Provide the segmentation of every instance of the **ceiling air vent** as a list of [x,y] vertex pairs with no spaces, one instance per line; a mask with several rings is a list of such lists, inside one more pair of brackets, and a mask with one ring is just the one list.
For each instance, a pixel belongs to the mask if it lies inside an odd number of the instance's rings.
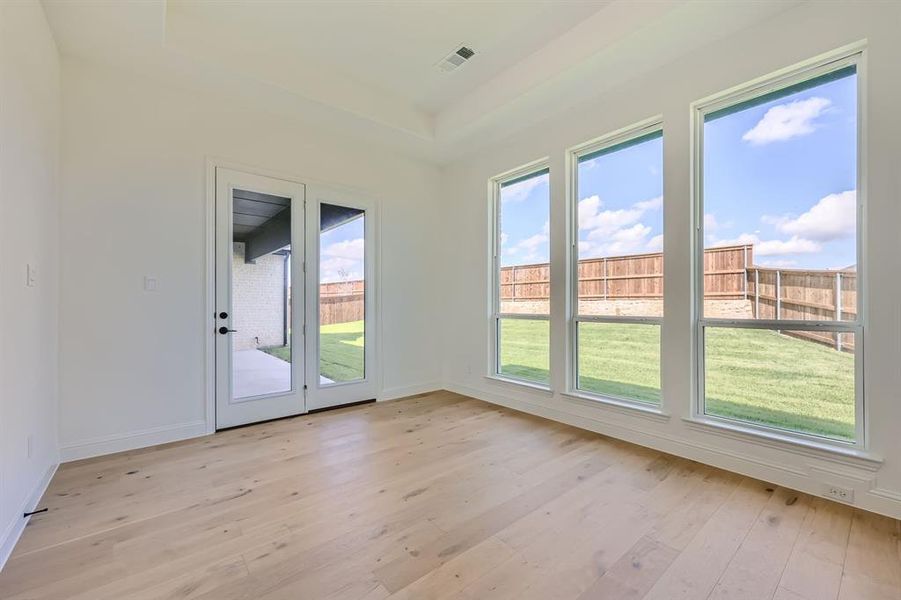
[[447,72],[453,71],[464,65],[468,61],[476,54],[471,48],[462,45],[438,62],[436,66],[441,70]]

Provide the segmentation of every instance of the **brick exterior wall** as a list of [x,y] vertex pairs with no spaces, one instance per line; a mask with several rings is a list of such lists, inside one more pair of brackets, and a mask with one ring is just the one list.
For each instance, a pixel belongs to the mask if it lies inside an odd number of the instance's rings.
[[232,308],[233,312],[232,327],[238,331],[233,334],[234,350],[242,350],[283,345],[285,330],[284,297],[284,267],[285,257],[281,255],[271,254],[258,258],[254,264],[246,264],[244,258],[245,244],[236,241],[233,245],[232,270]]

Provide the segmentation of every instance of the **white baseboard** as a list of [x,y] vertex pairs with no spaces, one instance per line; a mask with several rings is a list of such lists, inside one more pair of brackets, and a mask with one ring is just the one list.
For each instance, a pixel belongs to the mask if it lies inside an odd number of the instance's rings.
[[186,423],[157,427],[139,431],[122,434],[115,434],[73,443],[62,446],[60,450],[61,462],[66,462],[141,448],[208,435],[207,424],[205,420],[200,420]]
[[4,567],[30,518],[23,518],[22,515],[35,509],[46,491],[57,469],[58,464],[53,464],[48,469],[45,474],[32,491],[19,509],[13,516],[13,520],[6,528],[0,541],[0,571]]
[[[121,434],[115,434],[67,444],[60,448],[61,462],[67,462],[136,449],[203,436],[211,433],[204,419],[191,422],[154,428]],[[443,389],[439,382],[430,382],[385,389],[377,396],[379,401],[390,400]]]
[[378,397],[378,401],[391,400],[404,397],[441,390],[445,388],[440,382],[429,382],[412,385],[390,388],[382,390]]
[[857,479],[841,472],[781,463],[722,448],[708,441],[689,439],[636,426],[609,422],[600,418],[593,418],[559,409],[555,407],[515,397],[511,394],[499,394],[457,384],[445,384],[444,389],[481,400],[577,427],[744,475],[800,491],[815,496],[821,496],[823,482],[812,471],[818,470],[833,481],[843,481],[859,490],[854,506],[901,520],[901,494],[874,487],[873,473],[869,473]]

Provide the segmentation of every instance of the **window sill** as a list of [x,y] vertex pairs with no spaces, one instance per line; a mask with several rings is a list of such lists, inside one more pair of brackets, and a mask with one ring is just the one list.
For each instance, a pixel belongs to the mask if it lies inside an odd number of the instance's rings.
[[505,377],[500,375],[486,375],[485,378],[490,381],[504,384],[508,384],[529,389],[530,390],[539,392],[549,396],[553,396],[553,391],[550,386],[524,380],[517,379],[509,377]]
[[665,412],[658,407],[616,398],[581,393],[576,391],[569,391],[561,394],[562,398],[595,408],[600,407],[609,409],[632,416],[638,416],[661,422],[666,422],[670,420],[671,415]]
[[879,456],[864,450],[831,442],[804,438],[778,432],[764,430],[705,416],[683,418],[684,422],[693,429],[742,441],[756,443],[807,456],[874,472],[883,464],[883,459]]

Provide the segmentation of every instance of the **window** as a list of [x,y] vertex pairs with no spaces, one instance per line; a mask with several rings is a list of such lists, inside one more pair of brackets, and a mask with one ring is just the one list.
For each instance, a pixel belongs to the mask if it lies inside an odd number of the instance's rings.
[[572,326],[574,387],[578,392],[605,398],[659,405],[661,401],[660,372],[660,333],[663,310],[663,146],[661,124],[656,121],[649,125],[638,126],[578,149],[574,153],[573,238],[576,242],[572,255],[573,309]]
[[493,261],[494,282],[492,328],[494,375],[545,386],[549,385],[549,306],[550,302],[549,227],[549,169],[543,166],[520,171],[506,177],[494,180],[495,223]]
[[858,192],[858,79],[855,54],[700,106],[697,121],[699,157],[698,265],[703,265],[703,276],[697,277],[699,374],[699,411],[705,415],[805,436],[862,444],[861,360],[862,324],[860,290],[860,219],[862,200]]

